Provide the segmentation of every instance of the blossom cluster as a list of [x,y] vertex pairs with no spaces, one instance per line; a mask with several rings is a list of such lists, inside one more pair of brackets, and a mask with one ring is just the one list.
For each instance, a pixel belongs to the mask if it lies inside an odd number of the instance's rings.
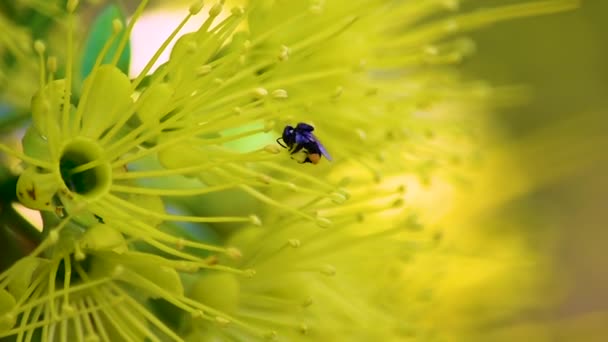
[[[418,219],[421,209],[408,195],[409,187],[428,183],[437,175],[455,175],[460,167],[475,161],[475,149],[470,138],[477,128],[466,112],[489,109],[494,89],[484,83],[464,81],[451,67],[472,53],[475,45],[462,34],[501,20],[570,9],[577,1],[538,1],[460,13],[457,0],[401,1],[373,0],[330,1],[314,0],[252,0],[233,8],[223,1],[192,4],[183,21],[134,79],[119,65],[134,26],[149,4],[143,0],[128,23],[115,18],[89,72],[82,74],[78,62],[79,1],[68,0],[64,10],[48,13],[60,22],[61,47],[42,40],[31,41],[28,60],[38,61],[29,87],[31,122],[22,139],[22,151],[0,144],[0,149],[22,161],[15,193],[21,203],[42,213],[44,224],[39,245],[0,275],[0,336],[14,336],[19,340],[183,340],[399,340],[413,337],[426,329],[408,309],[412,298],[403,298],[405,266],[420,253],[432,251],[439,238]],[[285,126],[301,122],[314,125],[314,133],[333,157],[316,165],[299,163],[276,142]],[[198,30],[176,38],[181,27],[194,16],[207,16]],[[151,68],[171,41],[176,41],[168,61],[156,70]],[[49,8],[37,1],[32,7]],[[6,47],[19,46],[6,40]]]

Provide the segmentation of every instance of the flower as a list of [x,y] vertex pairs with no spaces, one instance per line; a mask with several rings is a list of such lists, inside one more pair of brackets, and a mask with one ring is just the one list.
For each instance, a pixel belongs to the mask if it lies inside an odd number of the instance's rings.
[[[131,80],[117,64],[129,34],[148,2],[143,0],[126,28],[118,18],[81,88],[72,67],[75,62],[74,28],[78,1],[67,0],[65,76],[58,78],[57,58],[46,55],[46,44],[38,40],[33,47],[40,61],[39,89],[33,95],[31,105],[32,124],[23,136],[23,154],[0,144],[0,148],[25,162],[17,184],[17,197],[24,205],[44,212],[44,239],[33,252],[0,275],[0,334],[29,338],[40,331],[43,337],[114,340],[169,339],[298,339],[306,335],[323,340],[405,338],[413,333],[399,318],[406,308],[393,281],[407,258],[434,245],[432,233],[407,231],[419,227],[416,208],[403,208],[406,185],[387,185],[388,179],[404,171],[419,176],[419,183],[429,182],[439,167],[449,174],[456,160],[472,158],[469,143],[458,130],[462,122],[460,107],[483,105],[494,89],[484,84],[469,84],[442,66],[456,63],[474,50],[469,39],[453,38],[456,34],[506,19],[573,8],[577,1],[540,1],[457,15],[456,1],[396,2],[375,0],[335,1],[292,1],[288,6],[276,1],[254,0],[226,11],[222,0],[205,9],[209,16],[197,31],[179,37],[168,62],[151,72],[165,43],[138,76]],[[283,126],[297,122],[311,122],[336,161],[312,167],[296,163],[275,142]],[[201,2],[191,6],[184,22],[204,9]]]

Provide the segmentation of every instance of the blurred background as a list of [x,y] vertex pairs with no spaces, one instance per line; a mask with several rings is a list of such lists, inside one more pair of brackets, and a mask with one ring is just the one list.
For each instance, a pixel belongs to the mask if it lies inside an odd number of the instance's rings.
[[[601,341],[608,335],[608,78],[608,1],[586,0],[577,11],[504,23],[470,34],[477,44],[477,53],[463,65],[470,77],[485,79],[495,85],[523,84],[529,87],[529,97],[524,104],[499,110],[494,119],[494,123],[502,141],[522,169],[533,181],[533,185],[527,191],[514,196],[495,213],[499,217],[508,217],[519,221],[519,234],[525,235],[532,247],[540,250],[551,258],[554,277],[548,281],[547,293],[559,293],[554,303],[522,315],[521,319],[527,321],[516,329],[524,337],[537,327],[545,326],[552,340]],[[509,187],[509,174],[504,173],[504,186]],[[495,231],[496,239],[505,232]]]

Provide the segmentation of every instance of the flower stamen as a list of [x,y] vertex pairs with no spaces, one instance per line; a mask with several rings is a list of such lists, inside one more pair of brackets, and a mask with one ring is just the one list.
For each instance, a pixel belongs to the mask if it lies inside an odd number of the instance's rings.
[[70,114],[72,106],[71,105],[71,99],[73,80],[73,74],[74,44],[74,21],[76,20],[74,12],[78,4],[78,0],[68,0],[66,6],[68,12],[67,21],[67,44],[66,49],[67,51],[66,60],[65,91],[63,102],[63,109],[61,115],[61,122],[62,132],[64,135],[69,134],[70,120],[71,116]]

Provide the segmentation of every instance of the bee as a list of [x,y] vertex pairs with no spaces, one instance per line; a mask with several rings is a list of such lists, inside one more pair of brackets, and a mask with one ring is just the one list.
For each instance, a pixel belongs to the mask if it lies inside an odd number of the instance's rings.
[[313,134],[314,127],[305,123],[298,123],[295,128],[291,126],[287,125],[284,129],[281,137],[276,140],[279,145],[289,150],[292,159],[296,159],[300,163],[307,163],[318,164],[322,156],[324,156],[330,161],[332,160],[325,148],[317,138]]

